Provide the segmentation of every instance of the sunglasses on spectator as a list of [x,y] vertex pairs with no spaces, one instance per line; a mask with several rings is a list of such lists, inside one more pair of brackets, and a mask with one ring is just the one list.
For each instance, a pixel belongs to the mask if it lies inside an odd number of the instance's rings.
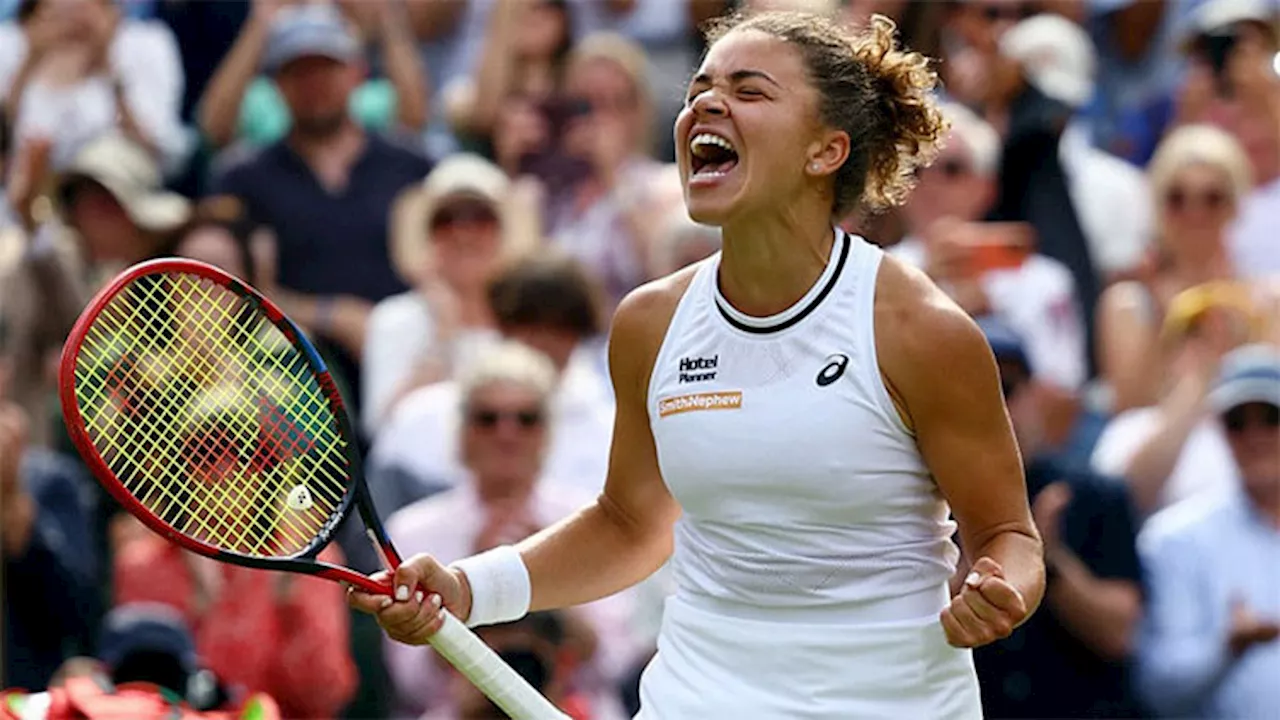
[[522,429],[532,429],[540,426],[543,422],[544,417],[542,411],[538,409],[527,409],[512,411],[502,411],[490,408],[475,408],[469,414],[471,424],[479,429],[490,430],[494,429],[505,422],[510,422]]
[[1252,403],[1233,408],[1226,412],[1223,417],[1224,425],[1230,433],[1238,433],[1255,426],[1259,428],[1271,430],[1280,429],[1280,407],[1263,403]]
[[1229,201],[1229,195],[1220,189],[1212,189],[1193,192],[1185,188],[1175,186],[1166,193],[1165,200],[1168,207],[1175,211],[1182,211],[1188,208],[1194,203],[1209,211],[1218,211],[1226,207]]
[[449,203],[440,208],[431,218],[430,226],[433,231],[461,224],[491,224],[497,221],[497,214],[490,205],[479,201]]

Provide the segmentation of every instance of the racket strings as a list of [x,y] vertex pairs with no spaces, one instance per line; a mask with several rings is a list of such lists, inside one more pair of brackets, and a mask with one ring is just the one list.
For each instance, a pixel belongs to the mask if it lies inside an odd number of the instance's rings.
[[225,287],[199,276],[172,273],[140,279],[109,300],[85,335],[76,364],[75,393],[90,438],[109,469],[137,501],[178,532],[224,550],[252,556],[272,557],[289,556],[306,550],[336,514],[350,478],[342,436],[328,402],[302,352],[249,301]]

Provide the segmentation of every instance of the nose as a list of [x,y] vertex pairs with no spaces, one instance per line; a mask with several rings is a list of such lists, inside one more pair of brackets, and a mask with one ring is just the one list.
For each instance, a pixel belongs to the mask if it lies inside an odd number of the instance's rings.
[[697,116],[710,116],[717,117],[727,115],[727,106],[717,90],[713,88],[709,88],[696,96],[691,104],[691,108]]

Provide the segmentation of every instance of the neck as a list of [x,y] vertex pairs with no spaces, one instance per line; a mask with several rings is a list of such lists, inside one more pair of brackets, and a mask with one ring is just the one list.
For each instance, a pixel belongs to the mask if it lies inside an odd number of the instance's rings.
[[459,304],[458,311],[458,322],[463,327],[490,327],[494,325],[493,315],[484,287],[462,291],[457,291]]
[[297,153],[309,162],[330,161],[340,157],[353,158],[363,149],[366,139],[365,132],[349,119],[331,133],[315,134],[300,132],[295,128],[288,137],[288,144]]
[[496,481],[478,482],[474,484],[478,497],[485,506],[517,506],[526,503],[532,494],[534,484],[532,480],[501,478]]
[[1187,286],[1232,276],[1230,265],[1220,238],[1212,241],[1186,244],[1196,248],[1196,251],[1171,255],[1173,275],[1182,280]]
[[766,218],[753,217],[725,225],[722,231],[722,252],[718,278],[719,288],[725,299],[741,312],[762,317],[780,313],[793,305],[809,291],[825,269],[833,248],[835,238],[828,212],[803,207]]

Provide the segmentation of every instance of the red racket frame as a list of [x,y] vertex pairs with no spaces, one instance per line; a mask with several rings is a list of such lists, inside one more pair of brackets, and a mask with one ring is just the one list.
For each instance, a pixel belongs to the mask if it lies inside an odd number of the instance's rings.
[[[396,568],[401,561],[375,509],[364,478],[362,461],[355,443],[355,435],[341,396],[324,361],[299,327],[272,301],[247,284],[215,266],[189,259],[163,258],[138,264],[123,272],[97,293],[77,320],[64,346],[59,366],[59,392],[64,421],[73,443],[100,484],[128,511],[156,533],[188,550],[214,559],[252,568],[297,572],[357,586],[371,593],[390,594],[391,587],[348,568],[320,561],[315,558],[330,542],[355,505],[390,569]],[[347,442],[345,453],[351,480],[337,511],[310,545],[292,556],[279,558],[252,557],[224,550],[180,533],[138,501],[109,468],[90,438],[75,393],[75,369],[87,332],[110,301],[139,278],[168,273],[179,273],[200,276],[224,287],[256,305],[266,316],[306,358],[337,421],[342,438]]]

